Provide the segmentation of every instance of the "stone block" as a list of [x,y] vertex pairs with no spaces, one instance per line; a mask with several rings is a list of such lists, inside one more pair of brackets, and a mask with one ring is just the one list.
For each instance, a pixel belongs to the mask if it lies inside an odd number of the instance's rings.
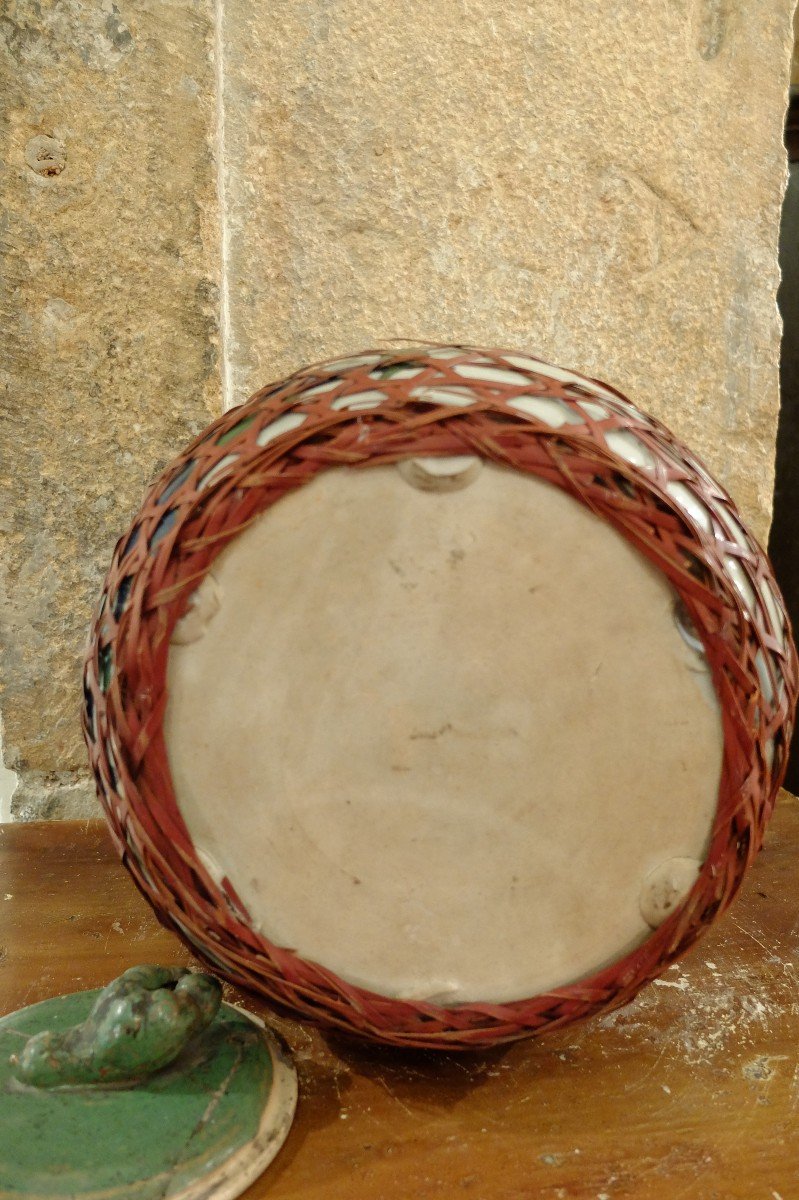
[[303,363],[399,338],[522,347],[554,363],[606,379],[661,418],[702,455],[764,539],[769,523],[778,396],[777,233],[786,170],[782,133],[791,55],[792,0],[628,0],[611,8],[601,0],[491,3],[439,0],[421,7],[412,0],[343,0],[334,7],[290,0],[227,0],[224,11],[225,205],[227,227],[232,400],[238,402],[259,385]]
[[211,1],[119,4],[106,0],[72,0],[57,4],[20,0],[5,6],[0,17],[0,67],[4,93],[0,193],[5,284],[2,312],[0,467],[5,502],[0,520],[0,656],[5,761],[22,779],[12,804],[15,816],[76,815],[86,809],[86,758],[80,727],[80,666],[86,630],[114,544],[137,508],[149,479],[220,410],[217,340],[218,231],[213,143],[215,116]]

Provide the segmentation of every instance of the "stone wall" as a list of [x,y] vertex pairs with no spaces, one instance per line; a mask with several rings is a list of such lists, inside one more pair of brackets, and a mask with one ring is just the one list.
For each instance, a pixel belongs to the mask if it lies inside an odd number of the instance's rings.
[[26,1],[8,6],[0,24],[0,56],[9,80],[2,201],[8,220],[3,475],[12,497],[3,531],[3,702],[6,762],[21,774],[15,816],[67,814],[87,795],[77,714],[82,636],[104,567],[150,476],[221,407],[304,362],[397,338],[452,339],[525,347],[556,363],[604,377],[660,416],[702,453],[763,539],[769,523],[778,396],[777,235],[785,166],[781,135],[791,52],[791,0],[629,0],[610,9],[606,2],[452,0],[315,3],[302,0],[189,0],[44,4]]
[[706,456],[763,537],[768,525],[777,394],[776,240],[786,165],[781,137],[791,45],[791,6],[788,0],[751,2],[628,0],[609,21],[606,0],[531,5],[439,0],[422,14],[416,0],[343,0],[335,6],[280,0],[228,0],[225,7],[227,204],[230,233],[230,317],[235,349],[233,396],[238,402],[268,377],[300,363],[393,337],[454,339],[534,348],[551,361],[606,378],[667,421]]
[[49,3],[23,0],[5,5],[0,16],[0,68],[4,95],[0,203],[4,215],[4,284],[0,362],[4,388],[0,450],[3,495],[0,555],[1,658],[5,762],[21,776],[12,807],[16,818],[96,812],[80,727],[80,663],[86,628],[115,540],[134,513],[148,481],[179,447],[220,410],[217,334],[218,226],[214,153],[213,11],[205,0],[121,4],[89,0]]

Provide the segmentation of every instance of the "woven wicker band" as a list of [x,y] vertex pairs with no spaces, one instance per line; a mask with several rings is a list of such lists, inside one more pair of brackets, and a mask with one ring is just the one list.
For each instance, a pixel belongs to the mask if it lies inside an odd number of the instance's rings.
[[[729,498],[698,461],[658,422],[641,414],[614,389],[510,351],[449,347],[374,352],[305,369],[257,393],[248,403],[220,418],[171,465],[151,490],[132,527],[117,546],[93,627],[85,671],[84,728],[99,791],[119,852],[137,884],[167,926],[225,976],[304,1017],[394,1044],[462,1049],[526,1036],[624,1003],[683,952],[732,899],[761,840],[784,770],[797,690],[796,655],[780,597],[765,555],[743,526]],[[661,571],[678,593],[706,653],[722,712],[724,752],[716,819],[706,862],[686,902],[634,952],[588,979],[524,1001],[444,1007],[372,994],[258,935],[230,880],[214,881],[203,867],[183,821],[170,777],[163,728],[170,638],[193,593],[225,545],[261,512],[321,471],[338,466],[365,468],[413,457],[477,455],[559,486],[610,523]]]

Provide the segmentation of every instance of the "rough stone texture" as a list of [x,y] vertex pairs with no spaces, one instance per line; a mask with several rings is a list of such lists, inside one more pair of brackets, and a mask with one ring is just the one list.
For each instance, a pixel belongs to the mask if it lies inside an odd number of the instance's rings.
[[763,539],[769,520],[778,396],[777,233],[786,162],[780,138],[791,58],[791,0],[629,0],[610,7],[602,0],[491,3],[474,0],[441,0],[421,7],[412,0],[343,0],[334,6],[300,0],[227,0],[225,11],[225,126],[231,392],[236,403],[265,381],[303,363],[398,337],[522,346],[551,361],[605,378],[666,421],[707,459]]
[[72,772],[60,771],[47,772],[23,771],[12,796],[11,815],[14,820],[79,819],[96,818],[100,815],[93,778],[89,778],[85,770]]
[[88,621],[116,538],[128,523],[152,474],[219,410],[216,335],[218,232],[213,144],[215,113],[212,53],[213,17],[210,0],[113,2],[109,0],[12,1],[0,12],[0,62],[4,96],[0,185],[5,271],[2,300],[1,485],[7,502],[0,517],[1,679],[6,764],[21,774],[11,813],[18,818],[83,814],[92,803],[79,720],[81,655]]

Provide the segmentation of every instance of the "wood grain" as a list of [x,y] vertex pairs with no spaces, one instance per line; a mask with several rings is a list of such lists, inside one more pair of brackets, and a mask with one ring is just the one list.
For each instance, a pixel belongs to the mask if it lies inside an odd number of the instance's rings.
[[[474,1056],[385,1050],[346,1043],[271,1014],[261,1002],[227,989],[226,996],[268,1017],[294,1050],[300,1077],[300,1100],[294,1128],[276,1162],[246,1195],[274,1200],[395,1200],[472,1197],[484,1200],[795,1200],[799,1195],[799,884],[799,802],[783,793],[768,838],[735,906],[693,951],[622,1011],[525,1043]],[[61,992],[99,986],[136,962],[185,963],[189,956],[154,917],[116,861],[102,824],[44,823],[0,826],[0,1011],[4,1013]]]

